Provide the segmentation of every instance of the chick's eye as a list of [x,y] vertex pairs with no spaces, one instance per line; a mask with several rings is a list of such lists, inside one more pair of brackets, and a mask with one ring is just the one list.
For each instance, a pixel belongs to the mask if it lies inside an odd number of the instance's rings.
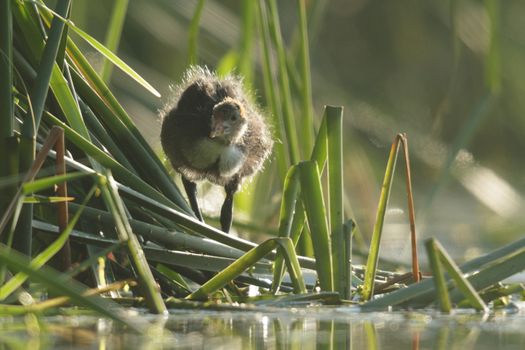
[[236,115],[232,115],[230,118],[230,121],[236,121],[238,119]]

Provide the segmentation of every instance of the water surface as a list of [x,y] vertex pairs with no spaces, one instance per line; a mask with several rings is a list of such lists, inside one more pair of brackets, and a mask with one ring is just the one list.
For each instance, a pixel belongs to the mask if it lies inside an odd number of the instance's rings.
[[191,349],[342,349],[346,348],[359,349],[525,349],[525,310],[513,307],[486,315],[464,310],[451,315],[446,315],[433,311],[385,312],[362,313],[355,307],[326,307],[296,308],[238,311],[172,310],[169,317],[159,317],[145,314],[137,310],[135,317],[149,320],[148,335],[137,335],[108,320],[91,316],[58,316],[39,318],[32,316],[2,319],[0,323],[0,344],[8,348],[37,349],[168,349],[172,348]]

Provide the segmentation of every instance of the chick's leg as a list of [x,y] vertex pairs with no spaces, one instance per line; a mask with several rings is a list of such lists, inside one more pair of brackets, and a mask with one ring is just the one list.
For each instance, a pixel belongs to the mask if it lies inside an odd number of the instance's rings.
[[231,227],[232,222],[233,202],[235,192],[238,190],[240,182],[239,178],[235,178],[227,184],[226,184],[225,188],[226,196],[223,204],[221,210],[221,214],[220,218],[221,226],[222,231],[228,233]]
[[202,215],[197,201],[197,188],[196,183],[189,180],[182,176],[181,179],[187,195],[191,207],[196,217],[201,221],[203,221]]

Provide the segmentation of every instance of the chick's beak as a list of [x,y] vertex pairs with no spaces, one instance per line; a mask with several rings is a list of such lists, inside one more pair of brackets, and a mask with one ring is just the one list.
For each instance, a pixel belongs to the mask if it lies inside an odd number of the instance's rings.
[[209,136],[210,138],[214,138],[219,137],[224,135],[224,126],[222,118],[218,118],[217,119],[215,115],[212,117],[211,126],[211,130]]

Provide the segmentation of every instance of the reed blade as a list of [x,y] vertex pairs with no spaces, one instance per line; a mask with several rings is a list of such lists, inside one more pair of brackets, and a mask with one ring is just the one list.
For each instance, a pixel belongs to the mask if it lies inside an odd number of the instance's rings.
[[[105,41],[105,45],[111,52],[116,52],[118,48],[127,12],[129,0],[116,0],[113,9],[106,34]],[[109,60],[104,59],[101,72],[101,77],[106,84],[110,81],[112,70],[112,66]]]
[[270,239],[262,243],[258,246],[249,251],[215,276],[209,280],[196,291],[189,295],[186,299],[202,299],[221,288],[241,274],[244,271],[252,266],[258,261],[266,256],[269,252],[278,247],[282,250],[294,287],[294,293],[307,293],[299,263],[296,256],[292,242],[289,238],[277,238]]
[[325,206],[322,191],[322,187],[317,163],[313,161],[305,161],[298,164],[300,176],[302,201],[305,208],[308,224],[311,232],[311,236],[316,260],[316,268],[322,292],[323,291],[333,291],[334,287],[333,260],[332,261],[331,243]]

